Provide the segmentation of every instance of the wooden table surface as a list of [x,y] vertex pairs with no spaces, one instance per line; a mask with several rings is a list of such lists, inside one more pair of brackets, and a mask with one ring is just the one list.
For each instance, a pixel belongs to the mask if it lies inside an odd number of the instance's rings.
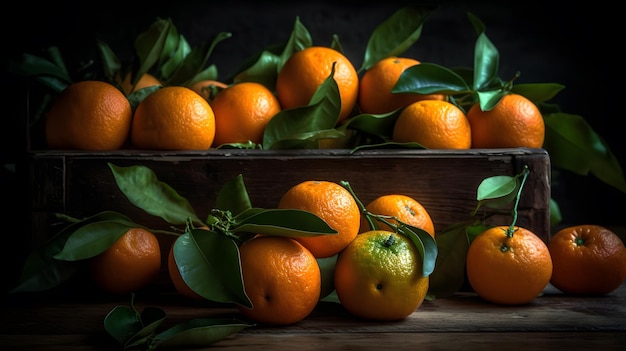
[[[308,318],[294,325],[277,327],[256,325],[201,349],[246,350],[270,349],[275,350],[377,350],[386,349],[409,350],[489,350],[493,349],[560,350],[598,349],[603,350],[626,350],[626,281],[619,289],[602,297],[581,297],[566,295],[548,285],[543,294],[528,305],[511,307],[494,305],[484,301],[471,292],[458,293],[449,298],[427,301],[405,320],[394,322],[370,322],[351,317],[336,303],[322,302]],[[4,299],[0,322],[0,350],[120,350],[118,346],[106,333],[103,326],[104,317],[116,305],[128,306],[130,301],[85,295],[73,296],[58,293],[50,297],[36,298]],[[140,310],[147,306],[161,307],[168,316],[161,328],[195,318],[223,315],[234,316],[236,309],[220,305],[197,306],[189,303],[173,292],[164,291],[135,296],[135,306]]]

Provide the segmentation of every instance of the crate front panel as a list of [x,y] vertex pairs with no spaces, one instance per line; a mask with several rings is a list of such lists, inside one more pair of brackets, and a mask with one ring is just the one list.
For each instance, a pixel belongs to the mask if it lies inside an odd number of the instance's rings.
[[[115,153],[107,154],[68,153],[63,155],[46,153],[32,155],[30,164],[33,177],[32,199],[33,230],[36,240],[43,240],[58,231],[63,223],[53,217],[56,212],[79,218],[87,217],[105,210],[121,212],[136,222],[155,229],[166,229],[171,226],[161,219],[148,214],[131,204],[117,186],[108,163],[123,166],[143,165],[151,169],[160,181],[165,182],[189,201],[200,218],[205,218],[213,207],[216,194],[223,185],[238,174],[242,175],[253,206],[265,208],[275,208],[283,194],[291,187],[306,180],[348,181],[360,200],[366,203],[381,195],[393,193],[406,194],[420,201],[431,215],[437,232],[449,225],[467,219],[476,205],[476,189],[484,178],[496,175],[515,175],[527,164],[531,171],[518,207],[517,224],[533,230],[544,239],[549,236],[549,159],[544,150],[513,149],[502,151],[435,152],[431,150],[358,152],[354,154],[343,152],[219,152],[172,154]],[[490,218],[488,224],[510,224],[511,212],[507,209]]]

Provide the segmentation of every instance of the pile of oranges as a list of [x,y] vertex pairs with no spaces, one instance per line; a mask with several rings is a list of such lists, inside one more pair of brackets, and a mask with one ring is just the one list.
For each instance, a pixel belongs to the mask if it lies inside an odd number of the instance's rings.
[[[337,233],[312,236],[285,236],[257,235],[239,244],[239,254],[243,284],[252,306],[236,305],[238,312],[255,322],[274,325],[287,325],[297,323],[311,314],[319,302],[330,293],[322,288],[329,280],[339,302],[352,315],[368,320],[391,321],[403,319],[416,311],[428,297],[430,276],[422,270],[423,254],[408,237],[397,231],[398,221],[422,230],[436,240],[435,226],[427,210],[417,199],[401,194],[383,194],[363,206],[346,187],[332,181],[310,180],[295,184],[281,196],[276,208],[304,210],[313,213],[326,222]],[[595,225],[579,225],[560,229],[547,243],[526,228],[502,225],[486,229],[471,241],[466,258],[467,280],[476,294],[487,302],[499,305],[525,305],[541,295],[549,283],[563,292],[572,295],[604,295],[616,290],[626,280],[626,247],[619,236],[606,228]],[[107,292],[117,294],[130,292],[150,286],[160,269],[159,242],[152,233],[143,229],[131,229],[110,248],[91,260],[93,280]],[[169,276],[176,291],[191,301],[202,301],[203,297],[183,280],[180,269],[170,248],[167,264]],[[320,260],[336,258],[330,274],[323,272]],[[374,214],[385,220],[374,226],[366,214]]]
[[[229,85],[218,81],[201,81],[185,86],[165,86],[147,72],[134,86],[130,86],[130,76],[116,82],[84,81],[73,83],[60,93],[45,115],[45,135],[48,149],[110,150],[125,149],[165,150],[205,150],[231,144],[251,143],[262,146],[265,129],[271,119],[282,111],[300,108],[310,104],[318,88],[331,74],[339,90],[340,105],[335,127],[348,123],[351,118],[364,114],[399,113],[389,141],[403,143],[417,143],[425,148],[436,149],[502,148],[517,147],[542,148],[545,130],[542,114],[533,102],[521,95],[512,93],[505,95],[493,109],[484,112],[477,103],[466,110],[445,94],[392,93],[392,89],[405,69],[421,64],[417,59],[403,57],[389,57],[382,59],[360,75],[346,56],[330,47],[312,46],[295,52],[285,62],[277,74],[275,84],[270,87],[254,81],[238,81]],[[144,88],[153,89],[133,107],[128,100],[128,94]]]

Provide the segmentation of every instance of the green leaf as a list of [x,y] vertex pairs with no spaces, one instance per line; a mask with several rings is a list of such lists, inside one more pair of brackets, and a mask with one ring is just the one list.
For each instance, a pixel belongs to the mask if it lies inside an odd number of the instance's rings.
[[178,47],[180,38],[174,25],[170,19],[158,19],[150,25],[148,29],[141,33],[137,36],[134,43],[135,47],[135,53],[139,61],[139,66],[133,78],[133,85],[146,73],[156,65],[166,60]]
[[466,229],[469,224],[460,222],[452,226],[437,234],[436,239],[438,250],[435,269],[429,277],[429,284],[428,295],[438,298],[442,298],[450,296],[461,288],[465,281],[465,261],[469,243],[466,234]]
[[503,96],[507,94],[506,90],[498,89],[496,90],[482,91],[478,91],[477,94],[479,102],[479,106],[482,111],[488,111],[492,109],[499,103]]
[[626,193],[626,180],[621,165],[606,143],[589,125],[581,116],[563,113],[556,113],[543,116],[546,126],[546,136],[544,142],[544,147],[549,153],[552,165],[580,175],[592,174],[605,183],[621,191]]
[[423,24],[428,16],[433,12],[434,7],[422,6],[423,7],[410,6],[401,9],[397,11],[377,26],[369,37],[362,65],[359,71],[367,70],[377,62],[384,58],[391,56],[398,56],[402,54],[407,50],[420,38]]
[[104,323],[104,327],[107,333],[115,339],[119,344],[124,345],[136,335],[142,328],[141,320],[135,310],[125,306],[116,306],[105,316]]
[[549,208],[550,212],[550,227],[554,227],[562,221],[562,216],[561,214],[560,207],[556,201],[552,198],[550,198]]
[[[160,78],[165,85],[184,85],[186,78],[190,79],[202,68],[199,55],[200,55],[197,51],[193,52],[191,46],[183,35],[179,35],[178,44],[173,52],[169,55],[165,57],[166,59],[160,67]],[[180,71],[183,78],[176,79],[175,75]]]
[[157,307],[147,307],[140,313],[134,308],[134,294],[131,302],[131,307],[121,306],[114,307],[107,315],[104,320],[104,325],[106,332],[115,339],[126,349],[147,344],[154,332],[162,323],[165,319],[166,315],[164,311]]
[[13,293],[43,291],[53,288],[68,280],[73,277],[82,270],[85,266],[76,262],[55,260],[53,256],[60,252],[68,239],[76,230],[89,223],[110,220],[129,220],[124,215],[111,211],[105,211],[80,221],[72,223],[65,227],[58,233],[47,241],[44,245],[36,249],[29,254],[27,258],[16,286],[9,292]]
[[560,84],[554,83],[528,83],[526,84],[517,84],[512,86],[511,92],[521,95],[527,98],[536,104],[547,101],[551,99],[556,96],[559,92],[565,88],[565,86]]
[[110,220],[102,221],[88,223],[82,226],[72,233],[66,241],[62,251],[53,256],[56,260],[74,261],[86,259],[96,256],[105,251],[130,229],[138,227],[138,225],[130,221]]
[[[109,46],[108,44],[98,39],[96,44],[102,63],[102,70],[104,75],[107,80],[111,82],[115,82],[115,76],[119,73],[121,68],[121,64],[117,56]],[[120,74],[120,78],[124,76]]]
[[342,126],[343,128],[356,130],[365,133],[378,136],[383,140],[390,140],[392,136],[395,123],[400,113],[400,108],[398,110],[382,114],[360,114],[349,119]]
[[300,20],[299,16],[296,16],[295,23],[289,38],[280,55],[280,60],[276,72],[279,72],[286,61],[291,57],[293,53],[300,51],[313,45],[312,38],[308,30]]
[[153,342],[155,347],[167,348],[208,346],[225,338],[230,335],[235,334],[246,328],[255,326],[255,324],[244,322],[237,319],[221,318],[196,318],[176,325],[161,333],[157,334]]
[[253,207],[252,206],[246,187],[244,183],[243,176],[240,174],[233,178],[223,185],[217,195],[215,203],[215,207],[223,211],[229,211],[234,215],[241,213]]
[[509,176],[493,176],[485,179],[480,183],[477,189],[477,200],[480,201],[488,199],[492,199],[499,198],[506,196],[512,193],[516,190],[517,186],[517,178]]
[[337,234],[337,231],[332,228],[322,219],[316,215],[307,211],[292,209],[269,209],[267,210],[257,211],[251,216],[246,216],[243,220],[239,221],[235,217],[235,222],[231,229],[235,233],[240,232],[244,232],[268,235],[294,237]]
[[279,142],[290,139],[295,140],[301,140],[310,139],[313,134],[317,132],[334,128],[338,120],[341,108],[341,102],[338,87],[333,77],[335,64],[334,63],[330,74],[326,79],[318,88],[307,106],[285,109],[276,114],[268,123],[265,128],[263,136],[263,149],[275,149]]
[[206,68],[198,73],[191,81],[188,85],[189,86],[190,86],[200,81],[209,80],[218,80],[218,72],[217,68],[213,63]]
[[410,239],[416,247],[422,258],[422,275],[425,277],[430,275],[434,271],[438,250],[436,241],[430,234],[420,228],[415,227],[402,222],[398,221],[400,225],[398,227],[398,233],[402,234]]
[[[170,85],[178,85],[187,86],[199,75],[206,66],[210,57],[214,50],[217,44],[226,39],[232,37],[232,33],[226,32],[220,32],[213,40],[210,44],[192,48],[183,52],[182,57],[182,61],[175,67],[175,71],[171,72],[167,81],[166,82]],[[186,43],[182,37],[180,41]],[[207,78],[210,79],[217,79],[217,75],[215,78]],[[214,70],[217,70],[214,65]]]
[[479,91],[488,87],[497,77],[499,66],[499,54],[497,49],[488,38],[485,33],[481,33],[478,37],[475,44],[474,61],[474,69],[473,90]]
[[154,173],[148,168],[144,166],[135,166],[123,167],[108,163],[112,171],[119,189],[122,191],[131,203],[152,215],[160,217],[171,224],[180,225],[186,224],[187,219],[191,219],[194,224],[199,225],[203,225],[203,223],[197,216],[188,200],[180,195],[166,183],[159,181]]
[[260,55],[255,63],[251,66],[237,74],[234,78],[234,83],[250,81],[259,83],[267,87],[272,91],[274,91],[279,68],[281,60],[280,56],[268,51],[263,51]]
[[164,311],[157,307],[150,307],[150,306],[143,309],[140,314],[141,325],[144,326],[126,342],[126,348],[128,349],[149,343],[158,327],[164,322],[166,315]]
[[229,237],[215,232],[198,229],[194,229],[178,237],[174,244],[173,250],[174,258],[184,281],[194,292],[209,300],[224,303],[235,303],[251,308],[252,304],[245,293],[241,273],[239,254],[237,243]]
[[321,258],[316,258],[316,260],[320,269],[322,285],[321,286],[320,300],[321,300],[328,296],[334,289],[334,272],[336,264],[339,254],[334,255],[329,257]]
[[59,93],[65,89],[68,85],[72,83],[72,79],[63,67],[58,66],[53,62],[44,58],[27,54],[23,54],[20,61],[12,60],[7,60],[5,67],[6,71],[12,74],[25,77],[46,86],[56,93]]
[[464,79],[452,70],[436,64],[430,63],[421,63],[421,64],[409,67],[401,74],[396,84],[392,89],[392,93],[412,93],[427,94],[440,93],[448,95],[471,92]]

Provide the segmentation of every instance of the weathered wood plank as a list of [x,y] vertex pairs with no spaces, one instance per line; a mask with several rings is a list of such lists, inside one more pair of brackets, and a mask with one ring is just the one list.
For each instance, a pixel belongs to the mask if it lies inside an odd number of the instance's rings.
[[[617,290],[602,297],[586,297],[565,295],[549,285],[541,296],[524,306],[498,306],[484,301],[472,293],[459,293],[449,298],[427,301],[405,320],[394,322],[373,322],[352,317],[339,305],[332,303],[320,303],[310,316],[296,324],[288,326],[272,326],[260,325],[243,330],[234,337],[221,342],[236,348],[254,345],[270,345],[274,342],[328,342],[330,348],[352,345],[364,339],[377,339],[386,333],[391,340],[394,335],[412,345],[419,345],[420,340],[434,338],[438,335],[456,333],[481,338],[487,335],[511,340],[515,337],[529,339],[538,335],[545,343],[552,339],[549,334],[574,336],[602,332],[609,346],[612,338],[622,342],[626,336],[626,282]],[[32,345],[36,346],[40,337],[51,338],[55,335],[67,335],[72,341],[84,334],[84,340],[97,339],[106,339],[102,322],[109,310],[118,305],[128,305],[129,301],[104,297],[90,297],[85,294],[69,295],[32,300],[5,301],[0,326],[0,341],[13,340],[23,342],[26,335],[32,336]],[[194,318],[221,316],[240,316],[234,307],[214,304],[194,304],[173,293],[164,292],[159,294],[145,293],[136,297],[135,303],[138,310],[148,306],[158,306],[166,312],[167,318],[163,328]],[[373,345],[358,343],[362,346]]]
[[[276,206],[282,194],[298,182],[314,179],[349,182],[359,198],[365,203],[384,193],[402,193],[417,198],[428,210],[438,231],[453,223],[466,220],[476,205],[476,188],[484,178],[497,175],[515,175],[527,164],[532,170],[519,205],[517,224],[529,228],[546,240],[549,235],[550,167],[548,154],[542,149],[492,149],[486,150],[365,150],[350,154],[348,150],[284,150],[275,152],[264,150],[211,150],[204,152],[162,153],[134,153],[129,151],[105,153],[74,152],[70,153],[41,152],[31,154],[33,230],[39,238],[53,235],[59,229],[53,216],[58,210],[78,218],[90,216],[103,210],[114,210],[124,213],[137,222],[156,229],[165,229],[170,226],[160,219],[147,214],[130,203],[119,190],[108,166],[109,162],[119,166],[143,165],[152,169],[160,180],[168,184],[189,200],[201,219],[212,209],[216,194],[225,183],[237,175],[242,174],[253,205],[257,207],[272,208]],[[510,223],[510,210],[506,209],[489,219],[491,223]]]

